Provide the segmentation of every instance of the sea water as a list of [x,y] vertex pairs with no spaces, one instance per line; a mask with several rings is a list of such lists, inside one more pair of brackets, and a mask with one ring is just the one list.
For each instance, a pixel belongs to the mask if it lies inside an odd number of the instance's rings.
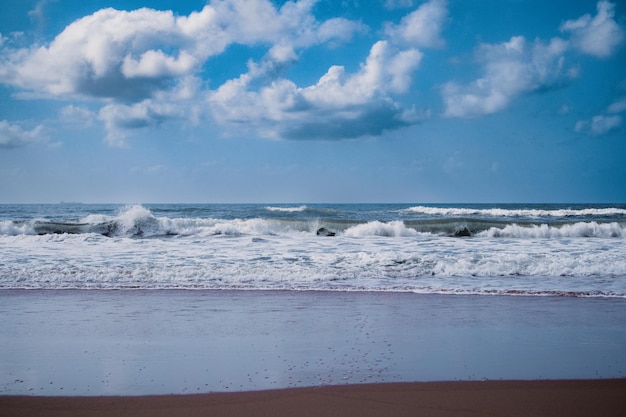
[[136,204],[132,205],[67,203],[43,205],[0,205],[0,289],[163,289],[304,290],[517,295],[538,296],[553,295],[626,298],[626,204],[550,204]]
[[626,205],[257,204],[203,205],[195,204],[55,204],[47,205],[0,205],[0,395],[125,395],[250,390],[350,383],[482,379],[623,378],[626,373],[626,244]]

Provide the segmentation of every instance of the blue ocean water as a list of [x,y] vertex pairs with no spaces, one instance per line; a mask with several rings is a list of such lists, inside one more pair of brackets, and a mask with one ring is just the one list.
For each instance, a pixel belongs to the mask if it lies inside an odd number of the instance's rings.
[[0,288],[60,289],[65,288],[113,289],[130,288],[277,290],[382,291],[429,293],[517,295],[539,296],[550,295],[626,297],[626,205],[550,204],[156,204],[131,205],[62,203],[43,205],[0,205]]

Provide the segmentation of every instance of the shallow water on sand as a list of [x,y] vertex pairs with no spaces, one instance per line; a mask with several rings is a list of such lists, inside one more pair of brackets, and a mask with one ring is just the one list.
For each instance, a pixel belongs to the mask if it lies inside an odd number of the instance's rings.
[[7,290],[0,293],[0,394],[65,395],[126,395],[231,391],[371,382],[497,379],[548,379],[626,377],[626,299],[396,294],[392,293],[264,291],[84,290]]

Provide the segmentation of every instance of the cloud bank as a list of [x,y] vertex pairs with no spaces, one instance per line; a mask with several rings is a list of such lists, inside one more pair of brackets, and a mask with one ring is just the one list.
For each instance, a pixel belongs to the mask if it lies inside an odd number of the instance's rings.
[[[103,9],[70,24],[48,44],[12,49],[4,42],[0,64],[0,81],[36,96],[66,100],[100,101],[104,104],[97,116],[107,130],[106,142],[111,145],[124,146],[126,137],[135,129],[157,125],[171,119],[203,114],[221,125],[232,127],[246,124],[265,137],[295,139],[338,139],[379,134],[383,131],[414,123],[418,118],[411,110],[403,109],[392,97],[406,93],[424,54],[415,47],[442,46],[440,34],[445,13],[445,1],[435,0],[423,4],[396,26],[387,26],[387,38],[375,43],[357,72],[348,74],[342,66],[332,66],[314,85],[300,86],[280,76],[279,69],[297,62],[299,50],[317,45],[347,41],[367,29],[360,23],[337,17],[320,21],[313,16],[314,0],[290,1],[277,9],[269,0],[213,0],[200,11],[178,17],[170,11],[159,11],[146,8],[130,11]],[[212,90],[207,90],[199,74],[210,70],[212,57],[220,55],[232,44],[268,48],[261,62],[249,62],[248,71]]]
[[0,75],[4,83],[58,97],[101,97],[132,101],[141,101],[153,95],[155,91],[167,90],[182,77],[193,75],[210,57],[220,54],[231,44],[256,45],[280,45],[284,48],[299,48],[335,39],[347,39],[360,25],[343,19],[333,19],[320,23],[310,14],[314,1],[288,2],[278,10],[267,0],[218,0],[187,16],[176,16],[170,11],[160,11],[144,8],[132,11],[123,11],[107,8],[73,22],[48,45],[9,51],[0,69]]
[[[403,99],[411,91],[414,79],[429,49],[446,49],[444,29],[448,20],[448,4],[445,0],[413,1],[386,1],[388,8],[414,7],[396,21],[383,24],[357,69],[349,70],[340,62],[321,71],[311,85],[299,85],[284,75],[290,67],[297,65],[302,51],[315,46],[331,47],[346,42],[371,30],[361,23],[338,17],[320,20],[314,14],[316,0],[287,1],[279,8],[268,0],[211,0],[205,7],[186,16],[145,8],[129,11],[106,8],[72,22],[49,43],[15,48],[11,39],[0,35],[0,82],[18,89],[20,96],[72,101],[60,112],[61,120],[74,125],[99,122],[106,128],[105,143],[112,146],[125,146],[129,137],[138,130],[157,126],[175,120],[193,123],[212,123],[238,133],[244,132],[271,139],[315,139],[338,140],[371,136],[421,122],[430,112],[416,112],[416,103],[404,104]],[[613,55],[624,40],[624,31],[615,21],[615,5],[607,1],[599,1],[595,16],[587,15],[563,22],[558,29],[563,37],[529,40],[522,36],[514,36],[504,42],[478,45],[474,54],[482,75],[468,83],[444,82],[439,89],[446,117],[476,117],[501,111],[521,95],[563,87],[579,76],[578,67],[570,63],[570,57],[576,53],[604,59]],[[208,86],[216,59],[236,44],[262,52],[220,85]],[[595,121],[582,121],[578,130],[609,131],[622,124],[619,112],[608,111]],[[3,145],[31,143],[40,132],[19,131],[17,125],[4,121]],[[32,12],[42,19],[43,8],[39,7]]]

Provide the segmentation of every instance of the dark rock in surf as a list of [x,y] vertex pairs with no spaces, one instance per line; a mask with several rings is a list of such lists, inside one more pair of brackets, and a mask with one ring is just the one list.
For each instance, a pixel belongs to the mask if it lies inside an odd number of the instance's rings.
[[323,227],[322,227],[318,229],[316,233],[319,236],[335,236],[335,232],[333,232]]
[[472,235],[470,230],[466,227],[464,227],[461,229],[456,231],[454,234],[455,237],[469,237]]

